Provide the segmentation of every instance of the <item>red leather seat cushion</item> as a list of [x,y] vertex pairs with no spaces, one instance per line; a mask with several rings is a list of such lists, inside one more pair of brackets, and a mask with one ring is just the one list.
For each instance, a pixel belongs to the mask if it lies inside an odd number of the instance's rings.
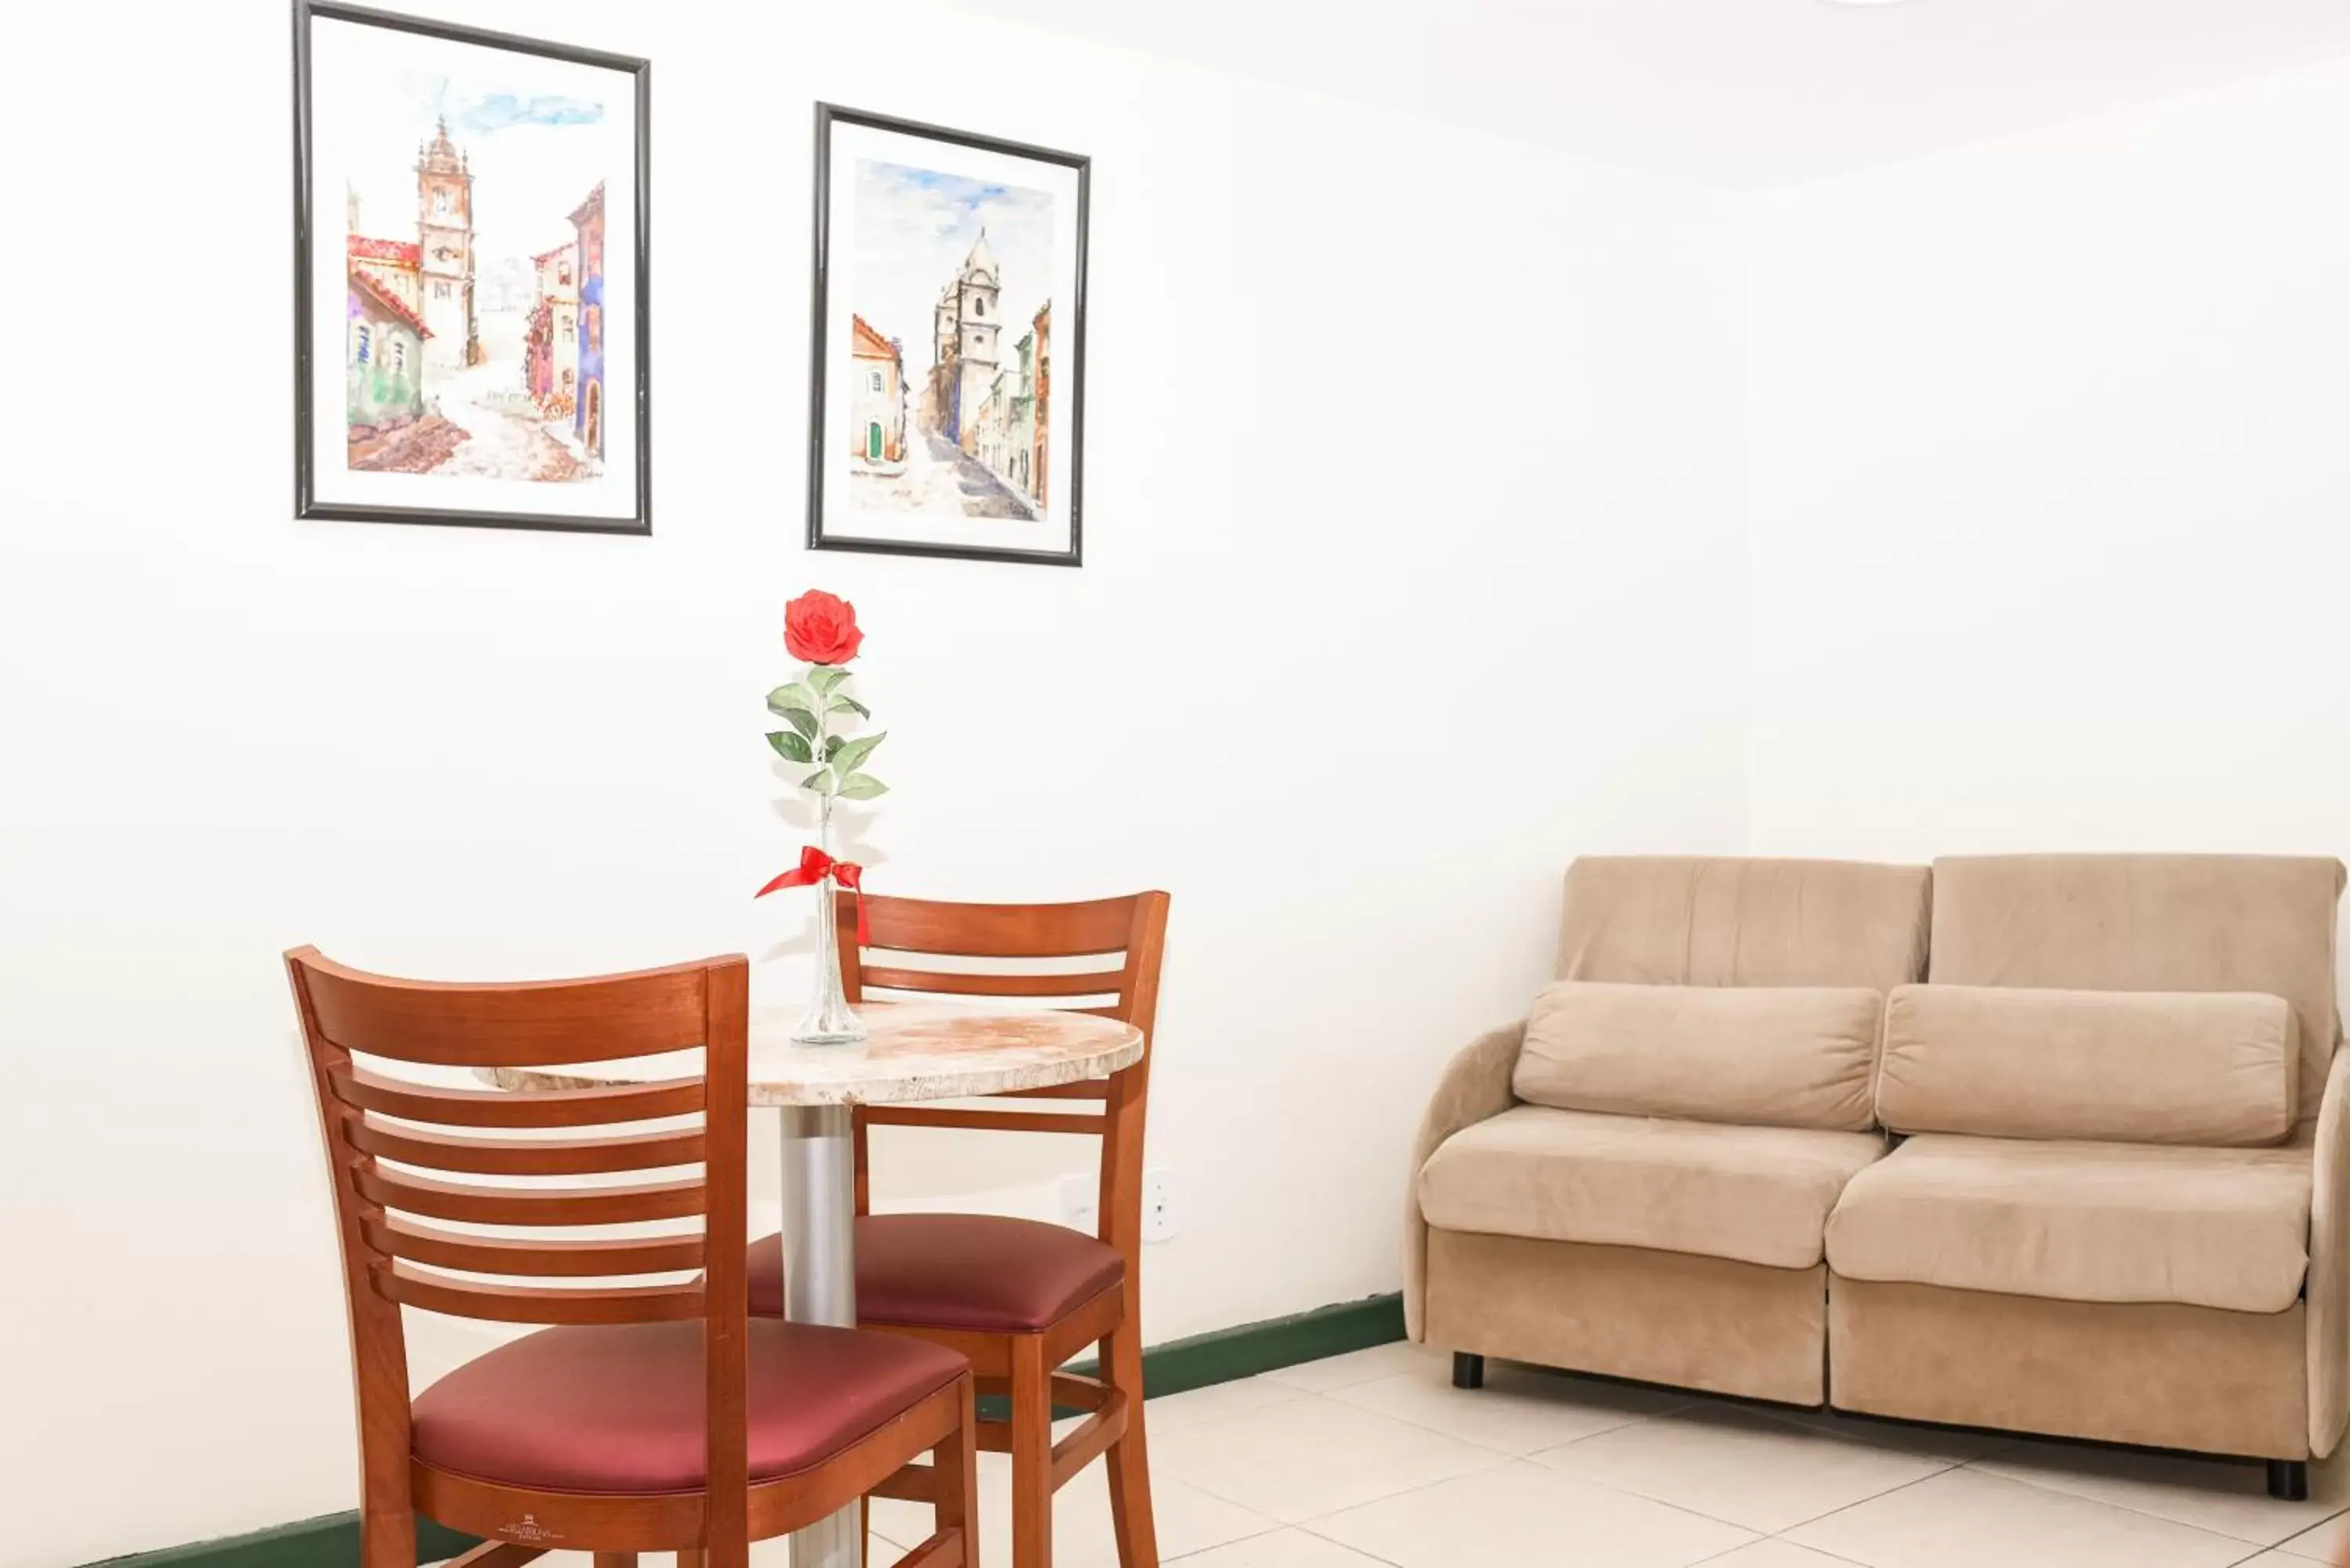
[[[554,1327],[515,1340],[448,1374],[413,1399],[412,1451],[441,1469],[482,1480],[560,1490],[655,1493],[700,1490],[706,1482],[703,1325],[698,1322]],[[861,1438],[967,1369],[963,1357],[916,1339],[754,1318],[749,1333],[748,1458],[753,1480],[771,1479],[806,1470]]]
[[[856,1276],[860,1323],[1013,1333],[1039,1332],[1123,1279],[1123,1261],[1117,1251],[1093,1237],[1057,1225],[995,1216],[927,1213],[860,1216],[855,1223]],[[753,1244],[750,1264],[750,1301],[753,1313],[779,1315],[784,1310],[781,1238],[771,1236]]]

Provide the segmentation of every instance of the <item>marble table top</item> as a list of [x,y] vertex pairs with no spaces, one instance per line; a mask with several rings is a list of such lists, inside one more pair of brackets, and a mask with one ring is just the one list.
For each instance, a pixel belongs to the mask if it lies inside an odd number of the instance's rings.
[[[968,1002],[873,1002],[855,1008],[871,1033],[862,1044],[814,1046],[795,1044],[789,1038],[800,1008],[753,1008],[749,1021],[749,1102],[766,1106],[874,1104],[979,1096],[1108,1076],[1140,1059],[1146,1045],[1140,1030],[1122,1022],[1067,1011]],[[502,1068],[483,1075],[500,1087],[517,1090],[574,1088],[641,1083],[685,1075],[675,1055],[616,1060],[561,1070]]]

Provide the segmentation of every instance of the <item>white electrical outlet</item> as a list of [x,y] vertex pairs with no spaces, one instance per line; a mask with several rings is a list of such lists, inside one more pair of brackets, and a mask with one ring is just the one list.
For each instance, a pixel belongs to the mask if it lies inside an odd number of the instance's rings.
[[1060,1202],[1063,1224],[1093,1235],[1098,1232],[1098,1181],[1093,1175],[1079,1173],[1065,1177],[1060,1185]]
[[1167,1167],[1147,1170],[1144,1176],[1142,1240],[1147,1244],[1163,1242],[1173,1240],[1180,1223],[1175,1174]]

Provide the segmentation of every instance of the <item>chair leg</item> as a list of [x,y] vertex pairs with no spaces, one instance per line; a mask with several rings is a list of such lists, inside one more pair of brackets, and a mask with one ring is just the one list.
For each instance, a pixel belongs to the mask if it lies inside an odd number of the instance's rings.
[[676,1553],[676,1568],[704,1568],[705,1553],[701,1548],[683,1548]]
[[634,1552],[598,1552],[593,1553],[593,1568],[638,1568],[638,1554]]
[[416,1517],[411,1510],[368,1509],[362,1511],[360,1550],[360,1568],[417,1568],[416,1545]]
[[1107,1450],[1107,1481],[1120,1568],[1157,1568],[1159,1562],[1148,1461],[1139,1325],[1130,1311],[1125,1325],[1100,1342],[1100,1361],[1109,1384],[1128,1396],[1126,1433]]
[[516,1568],[545,1556],[550,1549],[512,1542],[484,1542],[444,1564],[444,1568]]
[[1455,1387],[1469,1390],[1482,1388],[1484,1379],[1484,1357],[1481,1355],[1455,1352],[1452,1358],[1452,1383]]
[[2305,1501],[2309,1496],[2308,1462],[2271,1459],[2266,1462],[2267,1492],[2270,1497],[2280,1501]]
[[1050,1369],[1045,1364],[1042,1334],[1018,1334],[1011,1337],[1011,1422],[1013,1568],[1051,1568],[1053,1506]]
[[[972,1394],[966,1385],[958,1433],[934,1449],[932,1459],[938,1483],[933,1531],[942,1533],[951,1529],[961,1532],[961,1552],[955,1562],[959,1568],[980,1568],[976,1511],[978,1490],[977,1469],[978,1437]],[[868,1565],[871,1563],[868,1541]]]

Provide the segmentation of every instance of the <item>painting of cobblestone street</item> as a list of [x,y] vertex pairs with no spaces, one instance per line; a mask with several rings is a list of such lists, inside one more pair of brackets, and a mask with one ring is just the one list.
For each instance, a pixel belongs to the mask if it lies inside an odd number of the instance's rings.
[[826,277],[827,315],[846,328],[828,337],[819,377],[818,443],[819,535],[825,543],[859,538],[984,554],[1075,549],[1075,378],[1061,376],[1078,339],[1055,332],[1071,317],[1082,255],[1084,173],[1024,151],[1008,156],[991,144],[897,130],[892,123],[837,116],[827,157],[832,244]]
[[639,308],[630,247],[639,106],[632,74],[341,17],[316,5],[307,108],[315,130],[305,189],[312,202],[312,380],[336,374],[341,450],[327,452],[332,418],[322,397],[312,410],[318,491],[405,506],[636,518],[641,514],[635,343]]

